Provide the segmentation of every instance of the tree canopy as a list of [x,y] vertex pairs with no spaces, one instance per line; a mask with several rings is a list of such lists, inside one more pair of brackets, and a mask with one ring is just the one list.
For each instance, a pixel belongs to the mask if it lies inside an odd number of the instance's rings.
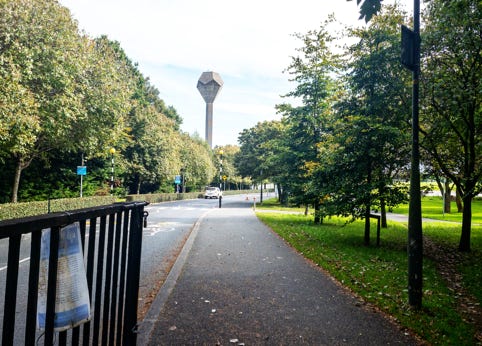
[[[291,202],[298,204],[312,204],[315,208],[315,220],[330,215],[343,215],[366,219],[365,242],[369,240],[369,217],[372,210],[380,210],[383,217],[388,209],[407,199],[407,189],[399,183],[407,178],[410,163],[411,107],[411,79],[400,63],[400,23],[410,23],[411,19],[395,5],[379,7],[380,3],[366,0],[362,5],[368,23],[366,27],[345,29],[341,35],[353,37],[355,43],[345,47],[342,60],[334,54],[332,39],[321,25],[321,29],[297,36],[303,45],[287,70],[295,87],[288,95],[297,99],[297,107],[287,103],[276,107],[283,117],[277,134],[269,139],[261,124],[242,132],[240,138],[241,149],[238,164],[244,175],[258,177],[262,167],[271,167],[274,161],[276,169],[265,170],[264,179],[268,178],[278,184],[281,196],[288,195]],[[476,0],[431,1],[426,9],[424,26],[422,30],[422,63],[420,128],[424,167],[428,168],[425,173],[441,174],[448,183],[453,182],[462,196],[464,213],[459,249],[465,251],[470,251],[471,201],[481,190],[482,173],[480,164],[481,86],[482,61],[481,4]],[[273,149],[269,156],[261,155],[263,147]],[[254,153],[252,157],[243,153]]]
[[167,105],[159,96],[159,92],[138,69],[125,53],[119,43],[111,41],[105,36],[91,38],[80,32],[68,9],[53,0],[9,0],[0,2],[0,162],[2,166],[0,184],[1,200],[16,202],[19,194],[25,200],[43,198],[47,196],[69,197],[78,194],[78,178],[75,173],[76,165],[87,164],[89,173],[84,182],[86,195],[108,193],[110,157],[110,149],[115,148],[115,187],[120,194],[174,190],[174,176],[179,174],[182,167],[186,168],[190,176],[191,188],[198,188],[212,179],[214,165],[210,149],[199,140],[180,131],[182,119],[174,107]]

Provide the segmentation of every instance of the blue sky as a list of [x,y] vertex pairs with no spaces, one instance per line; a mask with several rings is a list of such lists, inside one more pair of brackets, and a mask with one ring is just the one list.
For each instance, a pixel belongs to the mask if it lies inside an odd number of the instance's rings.
[[204,138],[205,128],[205,104],[196,87],[197,81],[203,71],[215,71],[221,75],[224,85],[214,104],[213,145],[237,144],[238,135],[243,129],[252,127],[260,121],[279,119],[274,106],[287,100],[280,97],[295,88],[284,71],[301,44],[292,34],[317,29],[331,12],[342,23],[352,25],[364,25],[358,18],[358,10],[355,0],[348,2],[344,0],[245,0],[241,2],[224,0],[59,0],[61,4],[69,8],[74,18],[78,21],[80,29],[92,37],[107,35],[110,39],[119,41],[129,57],[138,64],[141,71],[160,92],[160,96],[168,105],[172,105],[183,118],[182,130],[191,134],[196,132]]

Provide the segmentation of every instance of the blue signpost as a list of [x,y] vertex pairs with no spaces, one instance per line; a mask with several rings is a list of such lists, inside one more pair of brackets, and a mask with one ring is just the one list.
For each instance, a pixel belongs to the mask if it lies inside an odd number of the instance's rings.
[[[83,176],[87,175],[87,166],[81,165],[83,166],[77,166],[77,175],[81,176],[80,177],[80,197],[82,197],[83,193]],[[83,159],[82,160],[83,162]]]
[[83,176],[87,175],[87,167],[85,166],[77,166],[77,175]]

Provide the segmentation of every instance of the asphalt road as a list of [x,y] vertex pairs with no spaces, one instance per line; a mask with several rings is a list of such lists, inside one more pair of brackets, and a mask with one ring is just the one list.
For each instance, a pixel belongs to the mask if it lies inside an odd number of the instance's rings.
[[283,240],[257,219],[248,202],[239,197],[223,204],[223,208],[208,210],[194,228],[172,271],[158,295],[142,324],[138,336],[138,345],[348,345],[417,345],[418,341],[375,310],[366,305],[287,245]]
[[[140,297],[138,315],[141,320],[168,274],[191,230],[197,220],[208,210],[219,207],[219,203],[217,199],[198,199],[196,200],[189,200],[152,204],[144,209],[149,212],[147,227],[144,229],[142,250],[140,286],[139,297]],[[234,197],[224,197],[223,202],[228,203]]]
[[[203,213],[214,208],[219,208],[218,199],[197,199],[155,204],[151,204],[145,208],[149,213],[147,226],[144,230],[141,263],[138,318],[141,319],[159,290],[178,254],[182,248],[195,223]],[[28,277],[30,249],[30,235],[22,236],[17,296],[16,330],[14,344],[24,344],[24,334],[28,287]],[[8,250],[8,240],[3,238],[0,242],[0,306],[4,307],[4,303]],[[229,204],[234,197],[224,197],[223,202]],[[0,323],[3,323],[3,308],[0,312]]]

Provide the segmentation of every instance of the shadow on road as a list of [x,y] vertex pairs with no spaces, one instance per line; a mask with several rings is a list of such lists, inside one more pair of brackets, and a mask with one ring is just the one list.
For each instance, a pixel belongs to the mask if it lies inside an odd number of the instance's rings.
[[223,199],[222,204],[222,208],[252,208],[253,204],[253,202],[251,201],[242,201],[244,202],[236,201],[232,201],[234,202],[228,201],[224,201]]

